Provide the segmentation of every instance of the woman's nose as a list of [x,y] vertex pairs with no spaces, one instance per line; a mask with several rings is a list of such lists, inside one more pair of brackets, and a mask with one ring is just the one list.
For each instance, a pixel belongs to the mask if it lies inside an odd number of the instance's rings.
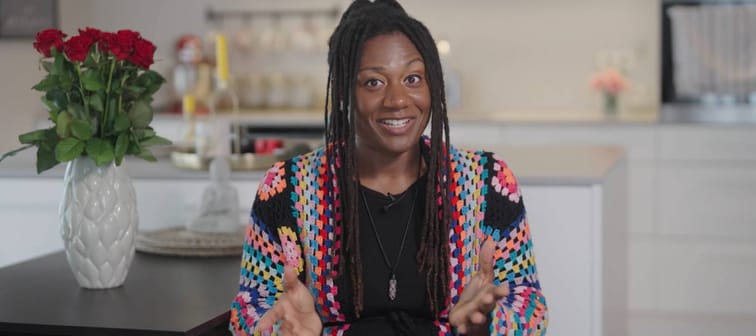
[[384,98],[384,107],[395,109],[400,109],[406,107],[408,103],[409,99],[407,89],[401,85],[389,85],[386,90],[386,94]]

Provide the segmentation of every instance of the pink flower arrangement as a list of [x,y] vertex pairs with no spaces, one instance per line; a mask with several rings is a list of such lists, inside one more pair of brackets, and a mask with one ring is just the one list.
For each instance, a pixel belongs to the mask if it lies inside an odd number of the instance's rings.
[[594,90],[606,93],[617,94],[627,89],[627,82],[624,76],[618,71],[612,68],[608,68],[595,74],[591,80],[591,85]]

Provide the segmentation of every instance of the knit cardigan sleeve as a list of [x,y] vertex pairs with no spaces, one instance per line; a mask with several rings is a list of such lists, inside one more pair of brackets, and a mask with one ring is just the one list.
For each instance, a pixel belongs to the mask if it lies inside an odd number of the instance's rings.
[[492,320],[490,331],[492,335],[545,335],[548,318],[546,302],[537,275],[533,244],[520,189],[515,177],[504,161],[498,158],[495,154],[491,154],[487,187],[485,217],[481,225],[482,241],[492,238],[496,245],[494,257],[494,285],[507,284],[510,291],[509,295],[499,301],[491,316]]
[[[234,335],[252,335],[255,327],[262,316],[271,308],[283,291],[283,273],[285,265],[292,265],[299,272],[300,281],[304,281],[303,262],[301,256],[302,250],[298,238],[296,226],[291,217],[289,200],[285,191],[289,190],[286,179],[285,163],[281,162],[273,166],[266,174],[258,189],[246,231],[241,261],[239,291],[232,303],[229,328]],[[263,333],[276,335],[274,328]]]

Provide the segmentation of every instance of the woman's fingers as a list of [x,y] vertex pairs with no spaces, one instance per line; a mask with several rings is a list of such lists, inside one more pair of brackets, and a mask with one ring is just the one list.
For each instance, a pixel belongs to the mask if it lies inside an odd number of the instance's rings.
[[482,313],[478,311],[476,311],[470,316],[469,321],[474,325],[479,325],[485,322],[486,320],[486,316]]
[[509,295],[510,291],[508,284],[504,283],[497,286],[494,288],[493,293],[496,299],[496,301]]
[[265,331],[273,327],[273,325],[283,318],[285,312],[279,304],[275,304],[272,308],[268,310],[258,322],[255,328],[255,332],[261,331],[259,332]]
[[275,324],[281,322],[278,329],[280,334],[285,335],[299,335],[318,334],[316,330],[321,328],[320,322],[314,309],[312,296],[304,285],[298,278],[296,268],[285,266],[283,277],[284,292],[273,306],[263,316],[258,322],[254,332],[264,332],[270,330]]
[[496,246],[492,239],[487,239],[481,248],[480,252],[480,256],[479,263],[480,264],[479,271],[480,274],[483,275],[485,280],[492,280],[494,277],[494,273],[493,269],[495,248]]
[[289,266],[284,266],[284,278],[283,276],[284,283],[284,290],[287,291],[293,290],[297,288],[300,282],[297,276],[296,268]]

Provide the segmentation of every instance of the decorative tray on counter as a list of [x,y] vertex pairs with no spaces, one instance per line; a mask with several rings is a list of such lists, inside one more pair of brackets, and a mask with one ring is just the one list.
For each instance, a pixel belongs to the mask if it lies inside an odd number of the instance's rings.
[[[246,153],[241,154],[235,153],[228,155],[229,164],[232,170],[239,171],[248,170],[266,170],[279,161],[285,160],[294,156],[306,153],[318,146],[317,142],[301,142],[295,142],[285,143],[284,147],[272,154]],[[214,157],[199,155],[191,148],[186,148],[176,147],[170,154],[171,160],[175,166],[182,169],[199,170],[208,170],[211,161]]]
[[[230,166],[232,170],[262,170],[270,168],[276,162],[282,160],[282,157],[278,155],[273,155],[245,153],[246,154],[232,154],[228,156]],[[173,151],[170,156],[173,163],[176,167],[184,169],[201,170],[208,170],[212,157],[199,155],[191,152]]]
[[155,254],[175,256],[201,256],[205,257],[220,256],[230,256],[241,255],[244,241],[244,227],[240,226],[239,231],[227,233],[221,232],[202,232],[190,231],[183,227],[176,227],[152,231],[141,231],[137,233],[136,242],[136,250],[140,252]]

